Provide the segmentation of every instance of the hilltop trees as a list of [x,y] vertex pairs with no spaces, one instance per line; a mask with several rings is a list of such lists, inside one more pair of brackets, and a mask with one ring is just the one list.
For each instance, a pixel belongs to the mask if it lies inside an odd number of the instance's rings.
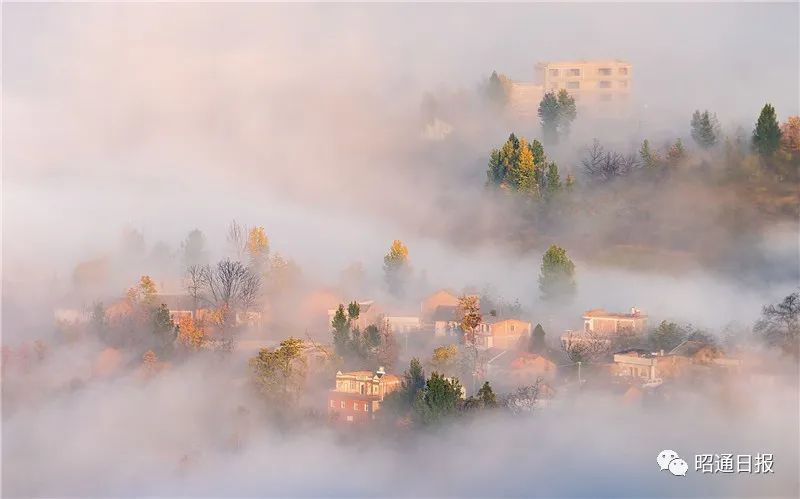
[[[635,157],[631,155],[624,155],[615,151],[608,151],[595,139],[592,145],[589,149],[586,157],[582,160],[582,164],[587,175],[593,179],[605,182],[627,175],[633,170],[637,162]],[[649,155],[649,144],[647,144],[647,151]]]
[[409,252],[407,247],[399,240],[394,240],[388,252],[384,258],[384,276],[390,292],[397,296],[402,295],[406,284],[410,275]]
[[487,100],[494,109],[501,110],[504,108],[508,100],[508,95],[504,76],[500,75],[494,70],[486,83],[485,92]]
[[259,390],[269,401],[274,402],[276,407],[280,407],[284,404],[296,401],[299,396],[307,374],[307,363],[303,355],[304,345],[302,340],[290,337],[280,343],[279,348],[272,350],[263,347],[257,355],[249,360],[252,378]]
[[270,253],[269,241],[264,228],[260,227],[253,227],[248,233],[246,247],[250,265],[256,272],[263,272],[269,260],[269,251]]
[[203,233],[198,229],[193,229],[187,236],[181,245],[182,258],[186,266],[199,265],[205,264],[207,261],[207,253],[205,247],[206,239]]
[[650,346],[655,350],[661,350],[670,351],[684,341],[689,335],[688,329],[673,322],[668,322],[664,319],[651,333],[649,339]]
[[396,360],[397,352],[394,337],[380,318],[377,324],[371,324],[365,327],[363,331],[356,325],[361,313],[360,305],[356,302],[352,302],[346,307],[341,303],[336,310],[331,322],[333,341],[335,352],[344,359],[349,361],[357,359],[359,363],[367,362],[376,365],[392,366]]
[[436,424],[449,417],[453,416],[458,411],[461,398],[461,385],[457,379],[449,379],[438,373],[434,372],[426,383],[424,390],[418,393],[414,405],[415,418],[424,425]]
[[752,141],[754,150],[763,156],[769,156],[775,153],[779,149],[781,138],[781,130],[778,123],[774,107],[770,104],[766,104],[762,109],[753,132]]
[[558,167],[555,162],[548,162],[542,144],[536,139],[529,143],[525,138],[519,138],[512,133],[502,147],[491,152],[487,171],[487,185],[522,193],[534,198],[554,193],[562,188]]
[[565,249],[552,244],[543,256],[540,270],[539,283],[539,287],[542,299],[551,302],[557,302],[571,299],[574,295],[576,290],[575,271],[575,265],[568,256]]
[[719,124],[715,114],[710,114],[708,110],[701,112],[697,109],[692,116],[691,124],[691,135],[693,139],[701,148],[706,149],[713,147],[718,142],[719,134]]
[[545,143],[550,144],[557,144],[559,139],[559,134],[569,135],[571,124],[577,116],[576,106],[574,98],[570,96],[566,90],[562,89],[557,95],[553,92],[546,92],[539,104],[538,113],[542,130],[542,136]]
[[795,292],[785,297],[780,303],[763,307],[761,317],[754,326],[754,332],[763,338],[769,345],[781,348],[785,352],[796,357],[800,357],[800,293]]
[[213,309],[218,320],[218,325],[223,331],[235,325],[237,312],[246,312],[253,306],[258,296],[261,284],[261,277],[251,269],[238,262],[225,259],[219,262],[213,267],[209,265],[190,267],[188,274],[194,278],[189,282],[189,287],[196,287],[197,298]]

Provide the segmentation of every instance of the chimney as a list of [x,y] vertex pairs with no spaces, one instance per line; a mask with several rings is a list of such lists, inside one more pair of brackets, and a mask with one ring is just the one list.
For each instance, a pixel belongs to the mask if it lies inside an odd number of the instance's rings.
[[381,377],[385,374],[385,370],[383,366],[379,366],[379,367],[376,372],[377,377]]

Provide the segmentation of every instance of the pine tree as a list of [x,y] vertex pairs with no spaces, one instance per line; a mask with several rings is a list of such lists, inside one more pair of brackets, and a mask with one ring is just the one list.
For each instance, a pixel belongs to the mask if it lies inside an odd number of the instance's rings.
[[533,353],[542,353],[545,348],[545,331],[541,325],[538,322],[531,335],[530,347],[529,350]]
[[780,145],[781,137],[781,132],[774,107],[768,103],[762,109],[753,133],[752,141],[754,149],[762,156],[768,156],[777,151]]
[[706,110],[702,113],[697,109],[693,115],[691,122],[691,136],[700,147],[706,149],[714,146],[718,140],[718,130],[719,126],[717,120],[716,115],[712,115]]
[[488,381],[485,381],[482,387],[477,391],[477,396],[483,408],[493,408],[497,406],[497,402],[496,397]]
[[562,186],[557,165],[554,161],[547,164],[547,170],[545,182],[546,190],[547,192],[552,194],[560,190]]
[[574,97],[569,95],[566,89],[560,89],[558,96],[558,102],[559,122],[560,132],[566,137],[568,137],[571,129],[571,124],[577,116],[576,106]]
[[651,148],[648,140],[646,138],[642,143],[639,153],[640,160],[643,167],[648,169],[655,168],[658,163],[658,159],[657,155]]

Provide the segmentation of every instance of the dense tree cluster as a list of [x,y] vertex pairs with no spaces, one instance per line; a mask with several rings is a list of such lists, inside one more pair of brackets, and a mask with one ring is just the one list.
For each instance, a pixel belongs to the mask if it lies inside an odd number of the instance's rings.
[[550,144],[556,144],[559,140],[559,136],[568,137],[572,123],[577,116],[577,112],[575,100],[565,89],[561,89],[557,94],[554,92],[546,92],[540,102],[538,109],[538,113],[542,130],[542,136],[545,143]]
[[562,302],[571,299],[576,292],[575,265],[569,257],[565,249],[555,245],[551,245],[542,257],[542,263],[540,268],[539,285],[542,299],[551,302]]
[[512,133],[502,147],[491,152],[487,172],[487,181],[488,185],[526,194],[533,198],[537,198],[558,192],[562,186],[557,164],[547,160],[543,146],[538,140],[528,141],[524,138],[519,138]]

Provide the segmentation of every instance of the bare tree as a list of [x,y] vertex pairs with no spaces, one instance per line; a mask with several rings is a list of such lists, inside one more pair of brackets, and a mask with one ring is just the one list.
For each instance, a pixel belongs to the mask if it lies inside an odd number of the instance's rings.
[[588,331],[583,333],[579,333],[570,331],[566,335],[562,337],[561,342],[562,349],[566,354],[570,361],[574,363],[581,362],[586,362],[594,360],[606,353],[609,349],[611,342],[607,336]]
[[193,313],[197,312],[202,285],[202,281],[201,277],[203,272],[204,267],[200,265],[192,265],[187,268],[185,279],[184,281],[187,292],[192,298]]
[[608,151],[595,139],[592,145],[588,150],[587,156],[582,160],[582,164],[586,173],[591,177],[601,181],[609,181],[615,178],[627,175],[636,167],[637,163],[635,156],[631,155],[624,155],[615,151]]
[[236,261],[243,261],[247,253],[247,246],[248,228],[240,224],[236,220],[232,220],[229,226],[227,236],[227,241],[230,249],[231,255]]
[[222,313],[223,317],[221,321],[224,327],[236,316],[236,312],[249,310],[254,304],[259,292],[261,283],[260,276],[240,262],[226,259],[217,263],[214,267],[207,265],[198,269],[197,280],[199,291],[198,298],[209,306]]

